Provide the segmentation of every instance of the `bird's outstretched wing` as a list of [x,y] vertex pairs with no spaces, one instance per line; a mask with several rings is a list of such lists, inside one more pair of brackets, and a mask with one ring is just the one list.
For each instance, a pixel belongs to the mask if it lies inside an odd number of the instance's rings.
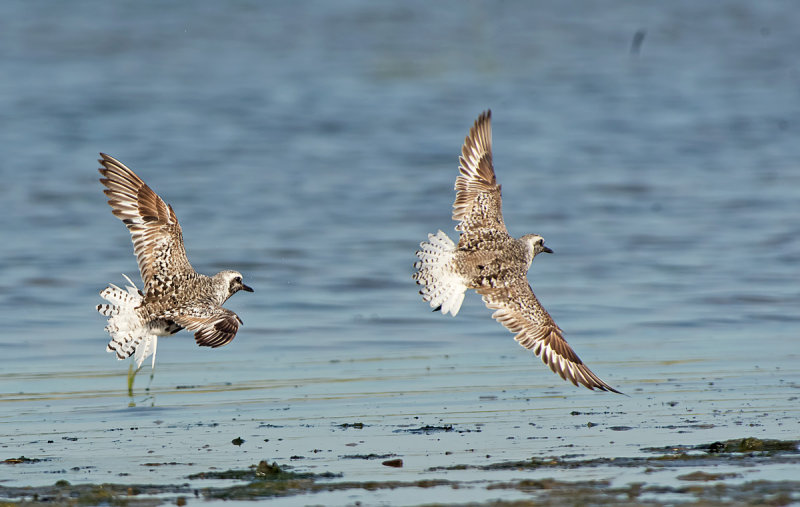
[[191,331],[195,331],[195,340],[198,345],[215,348],[228,344],[234,339],[241,321],[237,314],[225,308],[216,305],[206,306],[188,311],[179,311],[180,315],[172,318],[176,323]]
[[622,394],[604,382],[585,365],[565,340],[562,331],[538,301],[523,274],[513,283],[504,287],[477,289],[488,308],[495,310],[492,317],[516,334],[515,339],[522,346],[533,351],[554,372],[575,385],[580,384],[591,390],[598,389]]
[[478,117],[463,144],[458,177],[455,184],[456,196],[453,206],[452,219],[460,222],[455,229],[462,232],[458,247],[480,248],[481,243],[507,240],[509,236],[503,220],[502,211],[501,187],[497,183],[492,161],[491,111],[487,110]]
[[109,199],[108,203],[112,208],[112,213],[124,223],[130,232],[143,282],[145,293],[149,295],[170,284],[172,278],[193,275],[194,271],[187,258],[183,242],[181,227],[172,208],[167,204],[130,169],[112,157],[101,153],[100,165],[104,166],[98,170],[104,176],[99,181],[108,188],[104,192]]

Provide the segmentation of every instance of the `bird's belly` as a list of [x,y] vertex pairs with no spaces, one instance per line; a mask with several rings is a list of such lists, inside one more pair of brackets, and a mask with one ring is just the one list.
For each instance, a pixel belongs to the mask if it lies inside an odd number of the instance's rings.
[[170,320],[159,319],[159,320],[152,321],[149,325],[149,330],[154,334],[158,336],[169,336],[174,334],[183,329],[181,326]]

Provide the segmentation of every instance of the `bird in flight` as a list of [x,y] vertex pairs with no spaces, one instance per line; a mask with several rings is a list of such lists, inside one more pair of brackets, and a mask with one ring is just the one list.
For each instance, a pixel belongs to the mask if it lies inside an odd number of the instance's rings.
[[[129,230],[143,283],[143,291],[138,290],[133,282],[125,275],[129,285],[124,289],[111,284],[99,294],[109,303],[97,305],[97,310],[103,315],[109,317],[106,331],[112,336],[106,350],[115,353],[118,359],[125,359],[135,354],[137,372],[147,357],[151,356],[154,369],[158,336],[170,336],[183,329],[194,331],[196,343],[201,346],[216,347],[225,345],[233,340],[242,321],[234,312],[222,307],[225,301],[240,290],[253,292],[252,288],[244,284],[240,272],[226,269],[210,277],[196,272],[189,263],[184,246],[181,227],[173,209],[129,168],[111,156],[101,153],[100,182],[106,187],[104,191],[113,214],[123,222]],[[133,379],[129,374],[129,389]]]
[[468,288],[480,294],[487,307],[495,312],[491,316],[515,334],[515,339],[520,345],[534,352],[551,370],[576,386],[580,384],[589,389],[621,393],[602,380],[585,365],[564,338],[563,333],[537,299],[527,279],[527,272],[535,256],[541,253],[552,253],[540,235],[528,233],[517,240],[508,233],[502,215],[501,186],[497,183],[492,161],[491,111],[486,111],[478,117],[463,144],[458,177],[455,184],[456,196],[453,206],[452,219],[459,222],[455,229],[461,233],[457,246],[443,231],[428,235],[428,241],[420,243],[413,279],[422,287],[419,294],[436,310],[457,315]]

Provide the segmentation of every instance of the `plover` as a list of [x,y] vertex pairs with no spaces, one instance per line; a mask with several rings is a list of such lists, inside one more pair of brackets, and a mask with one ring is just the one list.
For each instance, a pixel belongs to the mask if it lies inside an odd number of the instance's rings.
[[457,246],[443,231],[428,235],[428,241],[421,243],[413,279],[424,288],[419,292],[432,308],[455,316],[459,311],[467,289],[476,289],[489,309],[495,310],[491,316],[516,335],[515,339],[522,346],[533,351],[554,372],[575,385],[581,384],[587,388],[620,393],[593,373],[579,358],[563,337],[563,333],[537,299],[527,279],[527,272],[535,256],[542,252],[552,253],[540,235],[528,233],[517,240],[508,234],[502,215],[501,187],[497,182],[492,162],[491,111],[486,111],[479,116],[464,142],[455,188],[457,192],[451,218],[459,222],[455,229],[461,233]]
[[225,345],[233,340],[242,321],[235,313],[220,306],[239,290],[253,292],[252,288],[244,284],[240,272],[224,270],[211,277],[196,272],[189,263],[184,247],[181,228],[172,207],[166,203],[130,169],[112,157],[101,153],[99,172],[104,176],[99,181],[106,187],[104,191],[115,216],[123,221],[130,232],[145,292],[140,291],[130,279],[124,275],[129,284],[125,289],[111,284],[99,294],[110,303],[97,305],[97,310],[109,318],[106,330],[112,338],[107,347],[107,351],[116,353],[117,359],[125,359],[134,354],[137,370],[151,354],[154,368],[158,336],[169,336],[183,329],[194,331],[196,343],[201,346],[216,347]]

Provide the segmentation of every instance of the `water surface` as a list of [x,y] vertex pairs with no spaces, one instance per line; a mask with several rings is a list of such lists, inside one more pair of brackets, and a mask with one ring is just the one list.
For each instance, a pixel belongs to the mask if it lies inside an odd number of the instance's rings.
[[[529,472],[430,469],[554,456],[581,459],[643,456],[645,447],[691,445],[741,437],[798,438],[800,226],[798,11],[791,2],[639,3],[532,5],[525,2],[406,2],[392,6],[359,1],[166,6],[98,2],[3,5],[0,35],[0,166],[4,215],[0,248],[0,458],[33,457],[40,462],[1,466],[2,486],[41,486],[55,483],[208,484],[186,479],[199,471],[241,469],[265,459],[303,471],[343,474],[339,481],[455,479],[470,487],[310,495],[305,503],[417,503],[529,498],[524,491],[488,488],[494,482],[537,477],[674,485],[687,470],[596,467]],[[493,320],[476,295],[469,295],[457,319],[430,312],[410,278],[417,244],[439,228],[455,236],[450,214],[460,146],[472,122],[485,108],[493,109],[494,161],[503,190],[505,220],[512,234],[541,233],[556,255],[537,257],[529,275],[537,294],[585,363],[627,397],[576,389],[555,376]],[[233,344],[216,350],[197,348],[188,332],[160,342],[155,376],[139,375],[132,399],[124,389],[128,365],[105,352],[104,319],[93,310],[106,283],[139,278],[127,231],[109,212],[96,171],[99,150],[127,163],[174,207],[181,221],[190,260],[201,273],[237,268],[256,292],[238,294],[226,304],[245,320]],[[777,462],[737,471],[726,483],[794,478],[791,466]],[[372,454],[403,458],[402,469],[351,456]],[[414,432],[410,430],[451,425],[454,431]],[[637,31],[646,34],[640,48],[630,49]]]

